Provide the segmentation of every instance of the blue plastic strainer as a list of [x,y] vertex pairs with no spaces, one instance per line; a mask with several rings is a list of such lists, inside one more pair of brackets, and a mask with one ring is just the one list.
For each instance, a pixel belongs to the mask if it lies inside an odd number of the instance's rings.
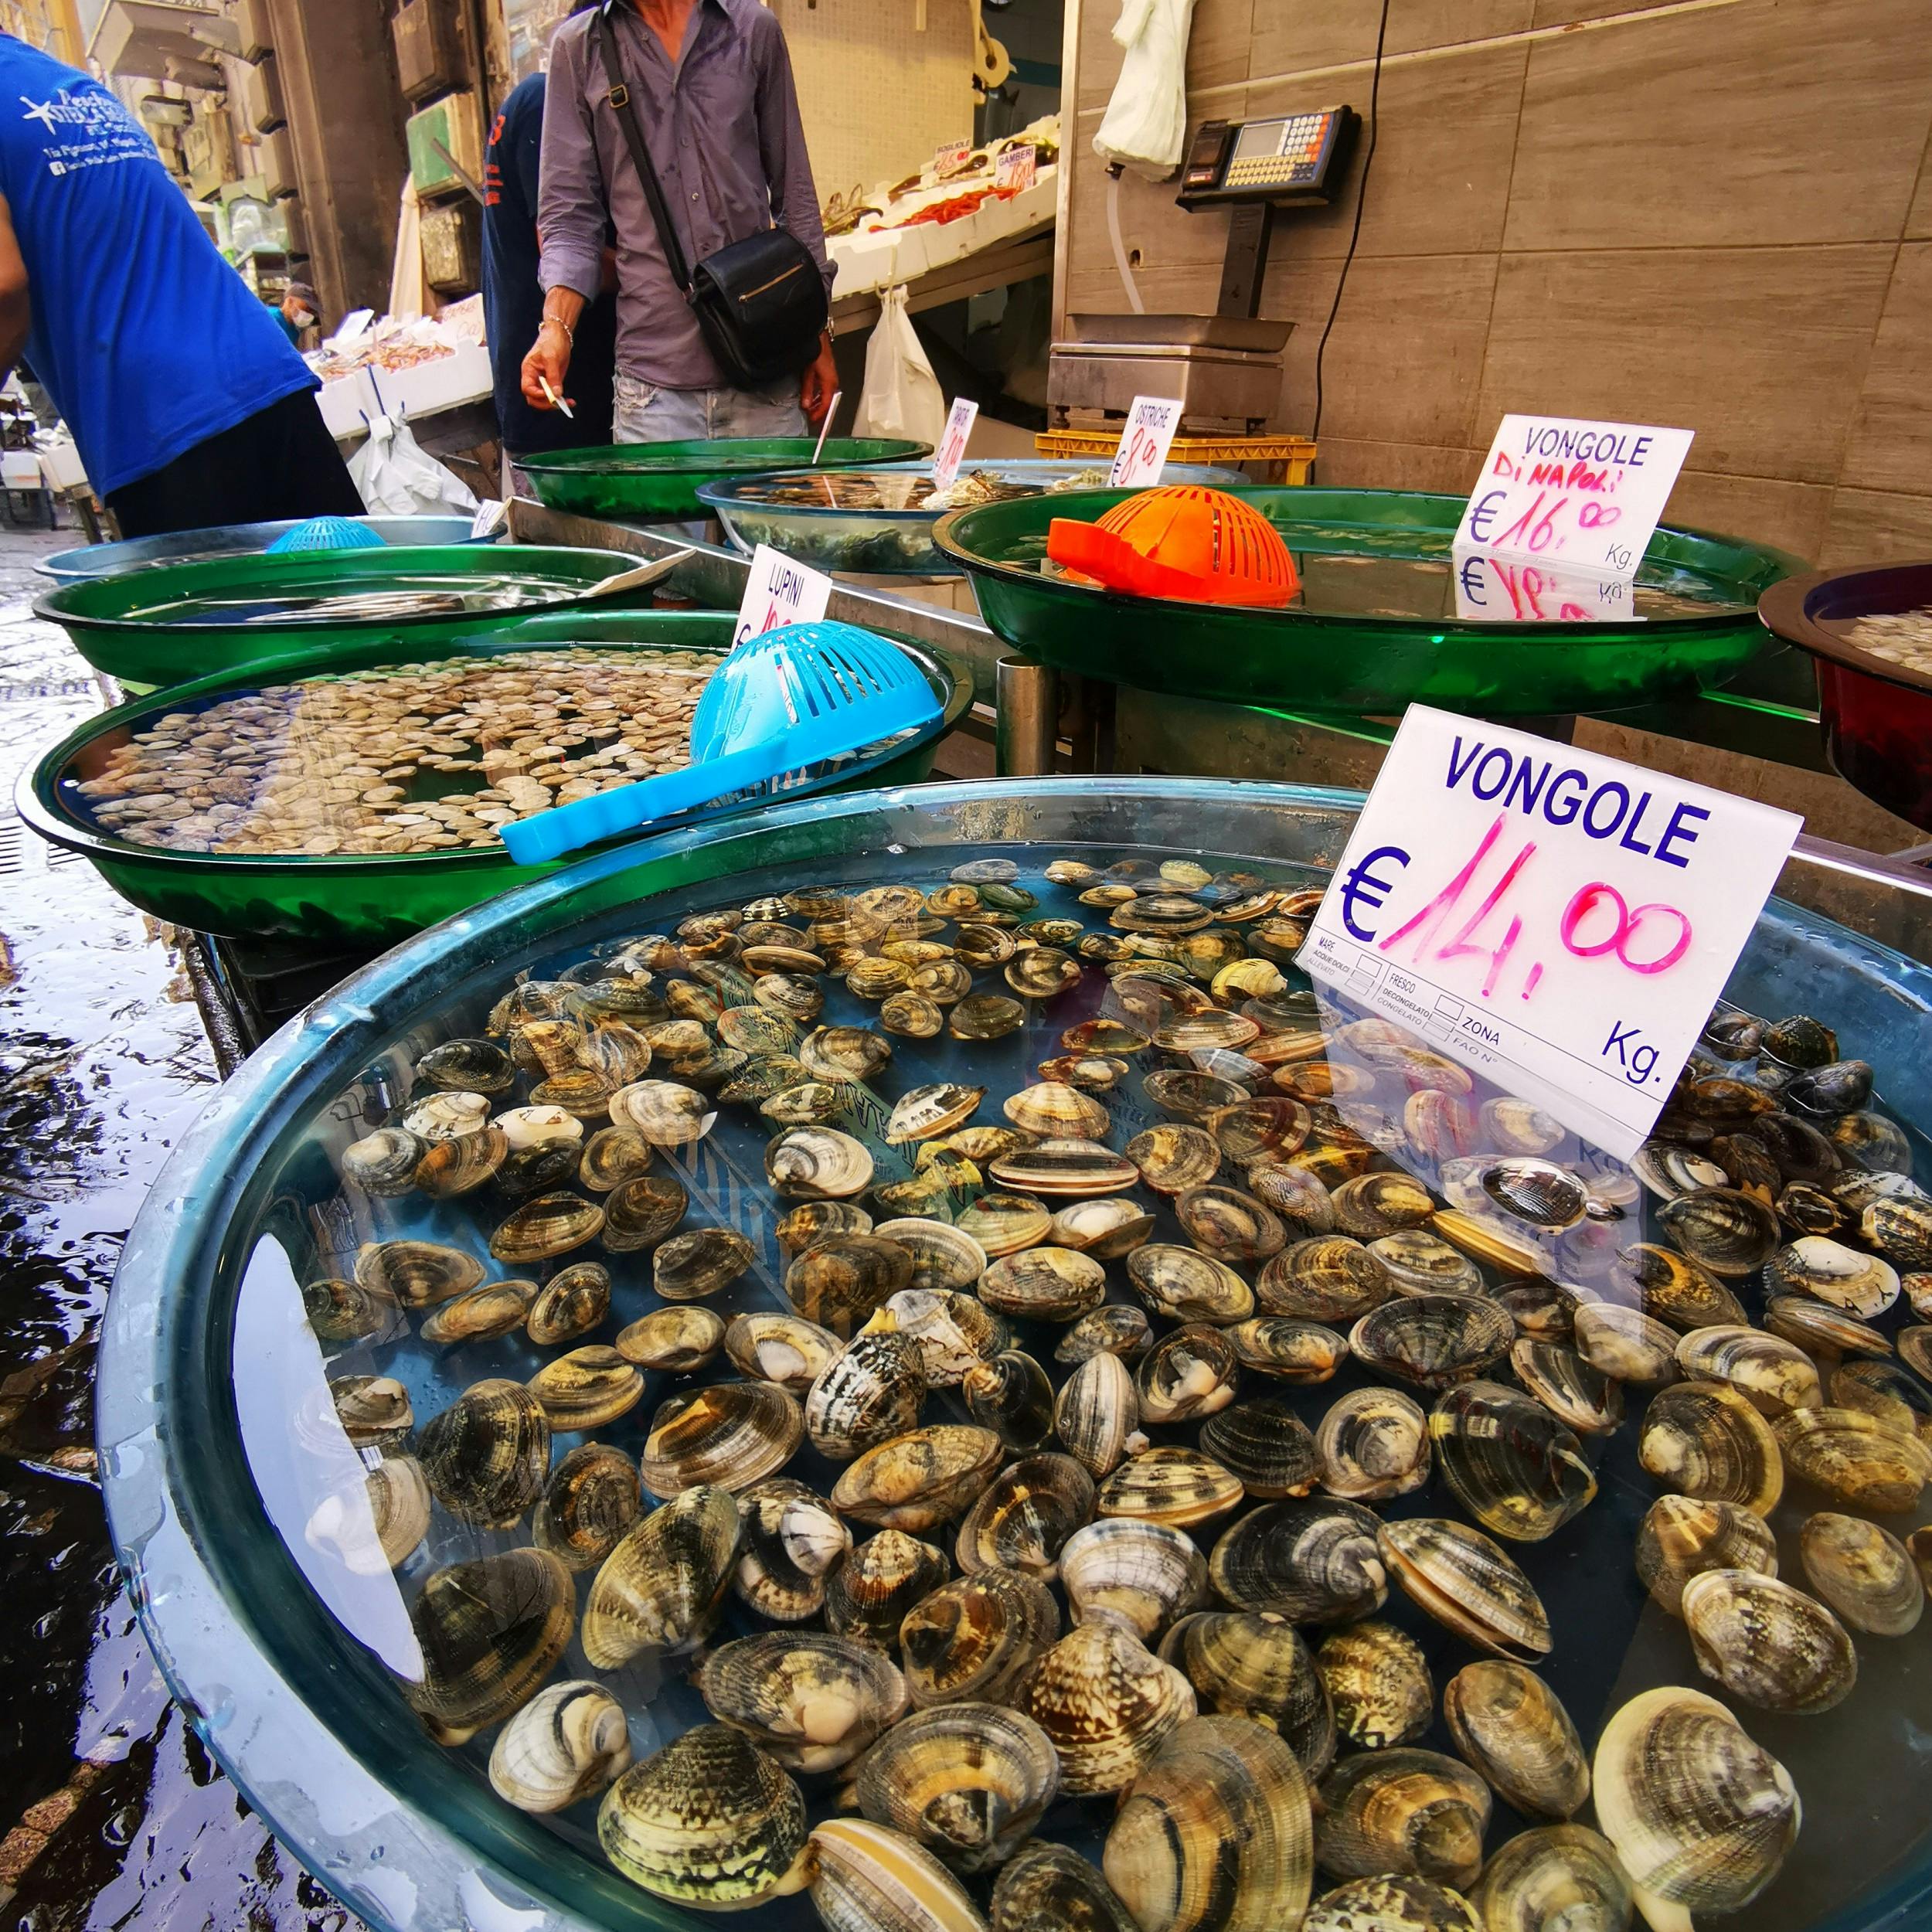
[[267,554],[352,550],[385,546],[386,539],[363,524],[349,518],[331,515],[309,519],[280,536],[267,546]]
[[940,702],[913,661],[887,640],[847,623],[822,621],[772,631],[735,647],[708,682],[692,719],[689,767],[567,804],[502,826],[502,842],[519,864],[537,864],[842,755],[925,724],[940,714]]

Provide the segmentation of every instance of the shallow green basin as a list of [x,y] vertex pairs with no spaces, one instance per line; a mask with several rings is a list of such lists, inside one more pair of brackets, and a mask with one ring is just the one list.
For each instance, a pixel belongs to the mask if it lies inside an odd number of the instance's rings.
[[621,518],[696,518],[706,514],[696,495],[700,485],[733,474],[797,467],[815,462],[818,467],[845,468],[910,460],[930,454],[930,445],[903,439],[828,437],[815,459],[815,438],[803,437],[670,440],[573,451],[529,460],[519,464],[546,507],[573,514]]

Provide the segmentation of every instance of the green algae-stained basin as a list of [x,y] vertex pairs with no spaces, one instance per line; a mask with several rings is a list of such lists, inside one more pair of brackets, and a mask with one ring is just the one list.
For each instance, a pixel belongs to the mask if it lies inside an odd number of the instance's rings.
[[[280,681],[420,662],[417,655],[388,641],[339,645],[327,655],[257,667],[243,679],[226,673],[175,687],[88,720],[21,776],[15,801],[20,815],[40,837],[86,856],[115,891],[135,906],[171,923],[236,937],[280,935],[359,947],[398,939],[561,867],[516,866],[501,848],[346,856],[263,855],[179,852],[138,843],[97,827],[76,787],[133,734],[169,713],[196,710]],[[619,646],[645,653],[698,650],[721,657],[730,648],[735,618],[726,612],[610,612],[533,617],[515,645],[519,652]],[[870,785],[918,784],[930,774],[937,743],[971,706],[971,682],[934,653],[900,641],[942,700],[940,719],[811,777],[784,795],[801,796]],[[437,661],[497,657],[507,648],[501,637],[437,645]],[[720,817],[740,807],[711,807],[666,821],[655,830]]]
[[[464,546],[226,557],[68,584],[36,600],[36,614],[63,627],[83,656],[100,672],[151,687],[275,662],[321,657],[347,644],[396,644],[413,654],[487,634],[501,639],[539,612],[567,611],[581,604],[594,586],[638,563],[631,556],[591,549],[532,546]],[[615,608],[648,601],[652,592],[648,586],[609,600]]]
[[1283,611],[1257,611],[1123,596],[1043,572],[1049,522],[1057,516],[1090,522],[1133,493],[1114,489],[1027,499],[952,512],[934,532],[937,547],[972,577],[984,620],[1006,642],[1054,668],[1169,694],[1301,713],[1383,716],[1420,702],[1492,716],[1612,709],[1723,685],[1770,641],[1754,607],[1764,588],[1804,566],[1771,548],[1687,530],[1661,528],[1650,543],[1634,592],[1635,621],[1483,621],[1458,617],[1449,553],[1465,500],[1413,492],[1250,486],[1233,492],[1267,515],[1293,551],[1303,584],[1296,603]]
[[930,454],[930,445],[903,439],[828,437],[815,458],[815,439],[807,437],[672,440],[577,450],[526,460],[519,465],[546,507],[569,513],[610,517],[696,518],[706,513],[696,494],[700,486],[726,476],[814,464],[820,468],[845,468],[913,460]]

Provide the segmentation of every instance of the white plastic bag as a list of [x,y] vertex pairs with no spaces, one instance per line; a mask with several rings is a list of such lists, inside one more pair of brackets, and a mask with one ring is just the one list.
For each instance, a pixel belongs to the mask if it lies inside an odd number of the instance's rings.
[[1122,69],[1093,145],[1097,156],[1155,181],[1167,180],[1183,158],[1187,113],[1185,79],[1186,56],[1195,0],[1123,0],[1121,15],[1113,31],[1114,39],[1125,50]]
[[937,446],[944,431],[949,412],[940,384],[910,321],[905,287],[887,287],[881,294],[882,313],[868,345],[863,389],[853,430],[858,436],[911,439]]
[[348,468],[369,515],[399,516],[474,512],[478,505],[475,495],[453,472],[422,451],[407,425],[386,416],[374,419],[368,440],[349,461]]

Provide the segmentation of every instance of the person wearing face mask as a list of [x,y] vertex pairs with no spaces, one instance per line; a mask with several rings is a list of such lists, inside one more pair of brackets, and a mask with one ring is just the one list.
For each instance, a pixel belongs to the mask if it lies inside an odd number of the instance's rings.
[[276,313],[289,342],[299,348],[304,334],[318,324],[320,302],[314,290],[304,284],[291,281]]
[[315,403],[319,381],[288,339],[287,323],[258,299],[219,253],[138,121],[105,87],[10,34],[0,32],[0,376],[26,360],[68,423],[90,481],[128,539],[220,525],[362,513],[363,504]]

